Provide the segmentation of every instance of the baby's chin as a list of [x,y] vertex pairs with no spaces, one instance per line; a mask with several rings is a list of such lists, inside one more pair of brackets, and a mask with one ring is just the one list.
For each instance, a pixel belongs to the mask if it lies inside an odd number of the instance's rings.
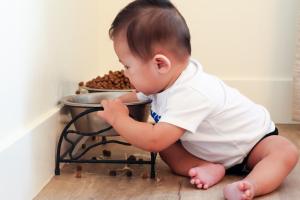
[[[155,92],[145,92],[139,91],[142,93],[147,96],[155,94],[158,94]],[[138,92],[138,91],[137,90],[137,92]]]
[[140,92],[147,96],[155,94],[158,94],[164,91],[166,89],[162,88],[164,89],[159,89],[150,91],[146,91],[136,90],[136,92]]

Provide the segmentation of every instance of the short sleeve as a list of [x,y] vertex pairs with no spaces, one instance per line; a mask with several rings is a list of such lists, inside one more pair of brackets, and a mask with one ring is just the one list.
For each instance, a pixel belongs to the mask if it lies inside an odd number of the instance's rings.
[[144,94],[140,92],[137,92],[136,95],[139,101],[145,101],[150,100],[152,99],[148,96],[147,96]]
[[212,101],[206,96],[199,91],[192,88],[178,87],[168,95],[165,113],[164,113],[159,122],[166,122],[175,125],[193,133],[195,133],[198,127],[213,111],[215,106],[213,101]]

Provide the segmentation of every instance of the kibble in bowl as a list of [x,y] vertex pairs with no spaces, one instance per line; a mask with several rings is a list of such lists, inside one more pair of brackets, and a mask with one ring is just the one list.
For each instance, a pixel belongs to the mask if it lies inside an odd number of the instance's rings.
[[127,77],[124,74],[124,70],[120,70],[116,71],[110,71],[106,74],[102,76],[98,76],[95,78],[91,80],[86,82],[86,85],[82,82],[79,83],[79,86],[82,86],[90,92],[112,91],[132,91],[134,88]]

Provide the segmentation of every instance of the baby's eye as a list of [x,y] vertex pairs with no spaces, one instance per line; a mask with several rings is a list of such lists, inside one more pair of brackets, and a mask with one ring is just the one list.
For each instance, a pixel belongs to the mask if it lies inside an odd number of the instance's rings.
[[129,69],[129,66],[125,65],[124,66],[125,69]]

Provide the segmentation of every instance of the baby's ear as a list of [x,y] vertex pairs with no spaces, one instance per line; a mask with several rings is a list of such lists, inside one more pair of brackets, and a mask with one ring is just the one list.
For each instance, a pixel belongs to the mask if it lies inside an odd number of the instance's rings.
[[159,73],[168,73],[170,71],[171,67],[171,62],[169,58],[162,54],[157,54],[153,57],[153,61]]

